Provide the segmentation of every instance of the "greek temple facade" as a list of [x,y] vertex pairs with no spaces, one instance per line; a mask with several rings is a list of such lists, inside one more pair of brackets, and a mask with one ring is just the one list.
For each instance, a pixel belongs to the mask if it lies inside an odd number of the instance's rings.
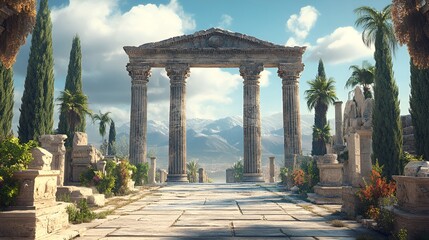
[[261,127],[260,104],[260,73],[266,68],[278,68],[278,75],[282,80],[284,143],[285,165],[290,167],[293,162],[293,155],[301,155],[301,137],[299,93],[299,77],[304,68],[302,57],[306,47],[287,47],[270,43],[253,37],[216,28],[212,28],[189,35],[180,36],[157,42],[144,44],[137,47],[128,46],[123,47],[129,58],[129,62],[126,67],[132,80],[131,91],[130,144],[130,161],[135,164],[146,161],[147,105],[147,84],[150,78],[152,68],[165,68],[170,81],[169,143],[168,182],[187,182],[186,165],[186,79],[190,76],[190,68],[238,68],[243,80],[243,123],[244,145],[244,168],[243,181],[250,182],[264,182],[261,166]]

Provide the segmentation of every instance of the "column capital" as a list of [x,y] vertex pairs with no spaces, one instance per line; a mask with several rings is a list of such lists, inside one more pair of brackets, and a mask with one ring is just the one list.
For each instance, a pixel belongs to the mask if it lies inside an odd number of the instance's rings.
[[296,82],[304,68],[304,64],[300,63],[280,63],[278,69],[278,76],[287,82]]
[[128,71],[129,75],[132,79],[132,83],[146,83],[150,80],[147,79],[151,76],[151,68],[149,64],[147,63],[132,63],[134,64],[128,63],[126,67],[127,71]]
[[243,78],[245,83],[249,81],[251,81],[257,84],[258,83],[259,83],[260,74],[263,70],[264,69],[263,64],[259,63],[245,63],[247,64],[242,64],[239,69],[240,73],[240,74]]
[[190,73],[190,65],[188,64],[184,64],[174,63],[172,64],[168,64],[165,68],[166,71],[171,83],[176,82],[184,82],[187,77],[189,77]]

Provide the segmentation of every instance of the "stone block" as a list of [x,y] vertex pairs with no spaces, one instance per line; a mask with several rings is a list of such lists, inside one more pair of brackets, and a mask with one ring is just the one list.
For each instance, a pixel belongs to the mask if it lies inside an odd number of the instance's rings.
[[30,169],[43,170],[51,170],[52,154],[43,148],[37,147],[31,150],[32,155],[34,159],[31,161],[28,168]]
[[394,208],[393,211],[395,217],[394,220],[394,227],[396,234],[402,229],[406,229],[408,234],[408,239],[425,239],[424,236],[427,236],[429,227],[429,214],[425,213],[411,213],[404,211],[400,209]]
[[91,194],[93,195],[89,195],[87,199],[88,204],[94,206],[101,207],[105,205],[105,198],[104,194]]
[[401,209],[411,213],[418,213],[420,214],[425,213],[429,215],[429,178],[425,177],[398,176],[397,176],[392,176],[396,182],[397,186],[397,191],[396,195],[398,199],[398,207]]
[[351,186],[343,186],[342,189],[342,199],[343,203],[341,209],[342,212],[346,213],[348,217],[354,218],[356,215],[357,207],[359,203],[359,200],[356,194],[359,189]]
[[320,180],[319,184],[323,186],[341,186],[343,181],[343,164],[318,164]]
[[41,209],[34,210],[22,210],[0,211],[0,238],[11,239],[46,239],[49,235],[58,231],[68,226],[69,224],[66,209],[70,203],[57,203],[55,205]]
[[226,183],[233,183],[235,182],[234,173],[234,169],[230,168],[231,169],[226,169]]
[[80,182],[80,178],[81,174],[88,170],[91,166],[91,164],[85,163],[72,163],[72,181],[75,182]]
[[49,170],[51,171],[30,169],[14,173],[14,178],[19,182],[20,188],[19,193],[14,202],[14,207],[19,208],[23,207],[24,208],[37,209],[45,207],[54,205],[56,196],[57,186],[57,177],[59,174],[59,170]]
[[87,134],[83,132],[76,132],[74,133],[73,142],[73,147],[78,146],[88,145],[88,141]]
[[412,161],[407,164],[404,169],[404,175],[407,176],[413,176],[413,177],[417,176],[421,168],[423,167],[423,169],[429,167],[429,161]]

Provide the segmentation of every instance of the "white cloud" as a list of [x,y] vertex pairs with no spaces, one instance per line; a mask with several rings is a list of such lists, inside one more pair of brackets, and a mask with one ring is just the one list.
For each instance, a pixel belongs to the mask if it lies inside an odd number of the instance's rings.
[[291,15],[286,23],[287,30],[293,33],[293,36],[289,38],[286,44],[287,46],[291,46],[298,45],[302,44],[315,24],[319,15],[317,9],[312,6],[305,6],[300,9],[299,15],[295,14]]
[[231,26],[233,19],[230,15],[227,14],[223,14],[221,17],[221,19],[219,23],[218,22],[218,27],[224,29],[226,29]]
[[369,48],[364,45],[361,39],[361,33],[351,26],[346,27],[340,27],[336,29],[329,35],[320,38],[316,40],[316,45],[309,49],[309,54],[308,59],[316,61],[322,58],[324,62],[328,62],[334,64],[351,62],[355,60],[373,56],[374,48]]
[[267,70],[263,70],[260,75],[261,75],[260,80],[260,85],[261,87],[265,87],[269,86],[269,78],[271,74],[271,72]]

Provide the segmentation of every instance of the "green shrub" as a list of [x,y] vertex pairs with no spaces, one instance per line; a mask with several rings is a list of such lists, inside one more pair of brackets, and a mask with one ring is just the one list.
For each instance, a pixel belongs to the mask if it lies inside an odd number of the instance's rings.
[[74,224],[79,224],[85,222],[90,222],[95,219],[98,216],[90,210],[87,203],[85,199],[81,199],[77,204],[77,207],[75,204],[71,205],[68,206],[66,210],[69,216],[69,222],[73,223]]
[[280,174],[279,174],[281,181],[282,184],[286,186],[287,186],[288,181],[289,169],[286,167],[281,167],[280,170]]
[[113,196],[113,190],[115,186],[115,180],[116,180],[115,176],[111,175],[103,174],[102,172],[98,171],[95,172],[95,177],[93,178],[94,184],[99,193],[105,194],[106,197],[110,197]]
[[31,149],[37,146],[37,143],[34,141],[29,141],[28,143],[20,144],[18,138],[14,137],[10,137],[0,142],[0,209],[4,209],[12,204],[14,199],[19,193],[19,183],[12,178],[15,172],[27,169],[29,164],[33,159],[31,152]]
[[93,167],[89,167],[87,170],[82,173],[81,174],[79,179],[82,187],[83,186],[88,187],[93,186],[95,185],[93,180],[96,175],[95,173],[96,171]]
[[121,160],[119,164],[116,167],[116,171],[115,169],[116,175],[116,180],[115,184],[114,193],[117,195],[124,195],[128,193],[129,191],[128,187],[128,183],[131,178],[131,176],[130,172],[132,168],[132,166],[129,162],[128,160]]
[[238,161],[233,165],[234,175],[235,182],[241,182],[243,178],[244,166],[242,161],[240,161],[242,160]]
[[132,178],[134,182],[135,180],[135,185],[140,186],[141,186],[146,183],[148,183],[148,179],[149,165],[146,161],[145,163],[140,163],[135,166],[135,171],[133,171]]

